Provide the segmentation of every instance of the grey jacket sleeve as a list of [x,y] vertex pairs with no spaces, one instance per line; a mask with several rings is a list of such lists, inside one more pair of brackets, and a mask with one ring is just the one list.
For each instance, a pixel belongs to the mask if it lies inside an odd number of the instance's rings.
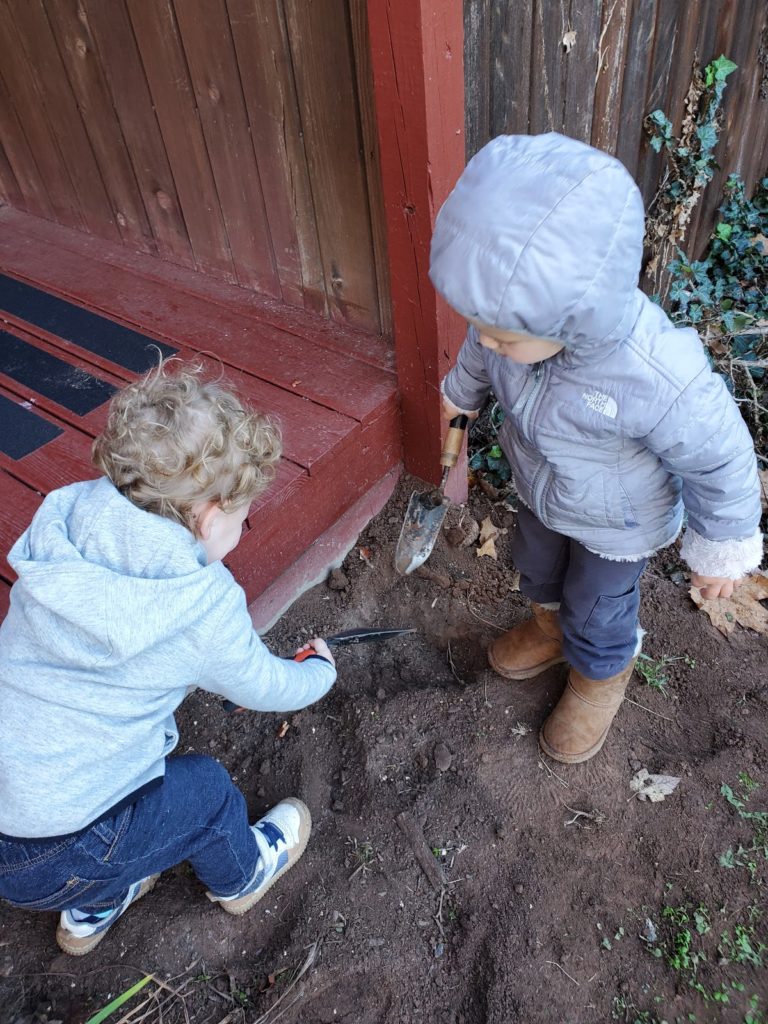
[[654,426],[645,439],[649,449],[658,455],[669,472],[681,478],[683,500],[688,516],[688,526],[683,540],[682,555],[694,571],[704,575],[737,578],[756,568],[762,559],[762,540],[759,528],[761,509],[756,457],[750,435],[736,404],[721,379],[706,364],[678,396],[663,418]]
[[444,379],[441,386],[441,391],[450,402],[460,410],[467,413],[475,412],[481,408],[491,388],[491,382],[488,376],[483,355],[484,351],[478,340],[476,328],[470,326],[454,366]]
[[324,696],[335,682],[336,670],[329,662],[319,657],[312,657],[300,663],[277,657],[269,652],[253,628],[242,589],[234,583],[225,592],[220,603],[221,614],[213,616],[213,627],[206,655],[196,685],[227,698],[240,706],[259,711],[294,711],[310,705]]

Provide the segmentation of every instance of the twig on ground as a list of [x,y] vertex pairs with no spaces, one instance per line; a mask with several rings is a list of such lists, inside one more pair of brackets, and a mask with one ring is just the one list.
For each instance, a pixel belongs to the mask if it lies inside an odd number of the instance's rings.
[[567,826],[576,823],[579,817],[584,817],[594,822],[598,825],[605,821],[606,816],[601,812],[596,810],[590,811],[584,811],[575,809],[567,805],[563,805],[565,809],[574,815],[572,819],[563,823]]
[[668,721],[674,722],[674,719],[659,713],[629,698],[625,697],[625,701],[657,717],[659,717]]
[[313,965],[317,957],[321,942],[319,938],[308,947],[309,952],[303,964],[298,970],[286,989],[276,1000],[274,1004],[262,1015],[253,1022],[253,1024],[273,1024],[299,1001],[303,993],[299,993],[294,1000],[285,1007],[275,1017],[271,1016],[273,1012],[278,1006],[294,988],[298,982]]
[[580,983],[574,978],[558,963],[553,961],[545,960],[544,962],[548,964],[552,965],[556,967],[564,974],[578,987],[580,987]]
[[542,767],[565,788],[569,788],[569,783],[558,775],[543,759],[539,752],[539,762]]
[[447,652],[448,658],[452,673],[457,681],[463,686],[467,685],[466,683],[458,674],[453,660],[451,648],[451,643],[449,639],[448,643]]
[[406,812],[401,812],[395,819],[398,826],[408,841],[419,865],[430,883],[436,891],[441,891],[447,880],[443,868],[433,854],[425,840],[422,831],[414,819]]
[[466,606],[471,614],[480,621],[496,629],[503,631],[505,627],[497,623],[492,622],[486,619],[477,613],[468,602]]

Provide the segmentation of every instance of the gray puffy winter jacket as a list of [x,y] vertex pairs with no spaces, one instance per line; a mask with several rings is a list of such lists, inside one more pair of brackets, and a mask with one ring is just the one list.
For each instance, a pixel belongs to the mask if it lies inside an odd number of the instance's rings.
[[501,136],[484,147],[468,165],[438,216],[432,243],[430,276],[436,288],[459,313],[489,326],[557,340],[565,349],[535,366],[521,365],[480,345],[475,328],[470,327],[456,364],[443,382],[444,395],[459,409],[478,410],[492,387],[506,415],[499,435],[522,500],[548,528],[573,538],[607,559],[635,560],[671,543],[680,530],[684,506],[689,518],[682,552],[695,572],[736,578],[761,563],[760,504],[755,454],[747,428],[721,377],[713,373],[696,331],[675,328],[661,309],[638,290],[644,223],[641,195],[628,172],[617,160],[586,145],[553,133],[540,136]]

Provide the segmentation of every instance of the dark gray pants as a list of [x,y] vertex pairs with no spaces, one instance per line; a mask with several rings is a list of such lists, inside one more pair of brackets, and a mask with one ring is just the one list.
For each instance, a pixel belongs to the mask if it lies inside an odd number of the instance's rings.
[[628,562],[610,561],[590,552],[577,541],[549,530],[524,506],[520,505],[512,546],[513,557],[520,574],[520,591],[531,600],[541,604],[560,603],[559,617],[564,636],[563,649],[567,662],[585,676],[598,680],[606,679],[621,671],[638,651],[639,580],[647,560]]

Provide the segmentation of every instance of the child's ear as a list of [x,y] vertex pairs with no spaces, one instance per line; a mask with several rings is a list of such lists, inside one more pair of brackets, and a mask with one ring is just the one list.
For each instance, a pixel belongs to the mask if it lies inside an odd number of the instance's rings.
[[192,508],[194,527],[194,531],[198,539],[205,540],[209,540],[213,523],[220,510],[220,506],[216,503],[211,501],[197,502]]

